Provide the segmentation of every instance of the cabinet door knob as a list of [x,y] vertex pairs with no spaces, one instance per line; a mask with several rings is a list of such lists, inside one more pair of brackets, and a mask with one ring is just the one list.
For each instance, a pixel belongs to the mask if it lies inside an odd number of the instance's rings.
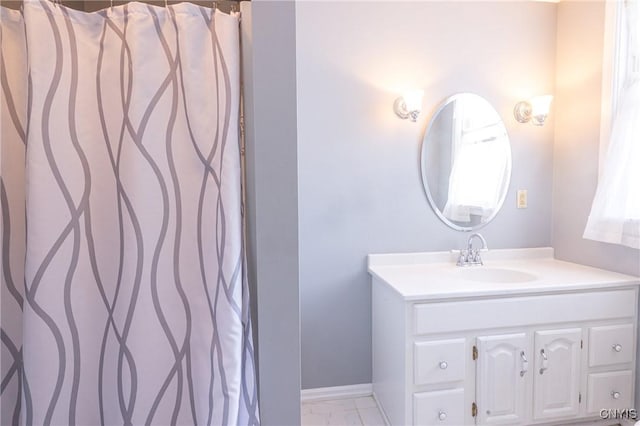
[[438,415],[438,419],[441,421],[444,421],[447,417],[447,415],[444,411],[440,411]]
[[447,369],[448,365],[449,364],[445,361],[441,361],[439,364],[439,368],[443,370]]
[[622,348],[623,347],[619,344],[614,344],[612,347],[612,349],[616,352],[621,352]]
[[620,397],[620,392],[614,391],[610,393],[612,394],[611,395],[613,399],[619,399]]

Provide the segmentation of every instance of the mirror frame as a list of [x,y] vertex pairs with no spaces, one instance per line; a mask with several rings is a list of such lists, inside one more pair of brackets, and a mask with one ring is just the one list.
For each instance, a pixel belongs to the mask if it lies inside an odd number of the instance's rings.
[[[423,188],[428,199],[430,206],[440,220],[449,227],[457,231],[468,232],[476,231],[486,226],[493,221],[502,208],[510,186],[512,175],[512,166],[513,158],[511,146],[511,140],[504,121],[493,105],[485,98],[477,94],[469,92],[459,92],[448,97],[442,102],[438,106],[432,115],[425,133],[421,144],[420,167],[420,172],[422,180]],[[507,175],[506,188],[500,198],[496,208],[492,214],[482,223],[472,226],[462,226],[457,224],[446,218],[438,208],[432,196],[429,188],[425,166],[427,157],[426,152],[426,147],[427,137],[432,129],[435,121],[444,108],[457,99],[464,95],[471,95],[479,97],[485,101],[496,113],[503,125],[508,138],[508,149],[509,155],[507,167]]]

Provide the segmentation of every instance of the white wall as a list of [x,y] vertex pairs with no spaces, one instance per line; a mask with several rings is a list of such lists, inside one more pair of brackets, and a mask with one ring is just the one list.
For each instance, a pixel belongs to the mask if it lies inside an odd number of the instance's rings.
[[553,223],[553,242],[557,258],[640,276],[640,251],[620,246],[587,240],[582,237],[597,184],[600,129],[600,115],[602,99],[602,75],[605,9],[604,2],[566,1],[558,5],[556,105],[556,123],[554,149]]
[[[556,4],[535,2],[302,2],[296,4],[296,28],[300,289],[302,364],[302,388],[310,388],[371,382],[371,303],[370,282],[365,265],[367,253],[445,250],[460,248],[468,236],[445,227],[431,210],[421,184],[419,162],[421,141],[432,112],[449,94],[466,91],[477,93],[489,100],[503,118],[512,141],[514,171],[507,201],[493,223],[482,230],[490,248],[547,246],[551,244],[551,213],[553,114],[544,128],[516,123],[511,112],[516,102],[529,96],[554,92],[555,70]],[[397,119],[392,110],[393,101],[404,89],[425,88],[424,111],[417,124]],[[521,211],[515,208],[515,190],[528,189],[529,208]]]

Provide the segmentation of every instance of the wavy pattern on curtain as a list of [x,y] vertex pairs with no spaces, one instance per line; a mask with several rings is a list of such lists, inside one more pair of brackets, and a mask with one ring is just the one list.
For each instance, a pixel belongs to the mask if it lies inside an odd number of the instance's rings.
[[23,14],[0,7],[2,113],[0,150],[2,218],[2,341],[1,424],[206,425],[252,425],[259,424],[243,245],[240,152],[238,132],[239,90],[239,18],[186,3],[163,8],[134,3],[88,14],[43,1],[25,1]]

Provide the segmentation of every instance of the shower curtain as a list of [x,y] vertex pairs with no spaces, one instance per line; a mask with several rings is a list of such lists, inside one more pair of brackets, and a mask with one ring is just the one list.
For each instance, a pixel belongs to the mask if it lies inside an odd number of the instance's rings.
[[28,0],[20,12],[0,7],[1,67],[1,139],[0,144],[2,249],[1,326],[1,425],[57,425],[241,425],[259,424],[242,234],[241,165],[238,129],[240,74],[238,17],[186,3],[163,8],[134,3],[93,13],[78,12],[46,1]]

